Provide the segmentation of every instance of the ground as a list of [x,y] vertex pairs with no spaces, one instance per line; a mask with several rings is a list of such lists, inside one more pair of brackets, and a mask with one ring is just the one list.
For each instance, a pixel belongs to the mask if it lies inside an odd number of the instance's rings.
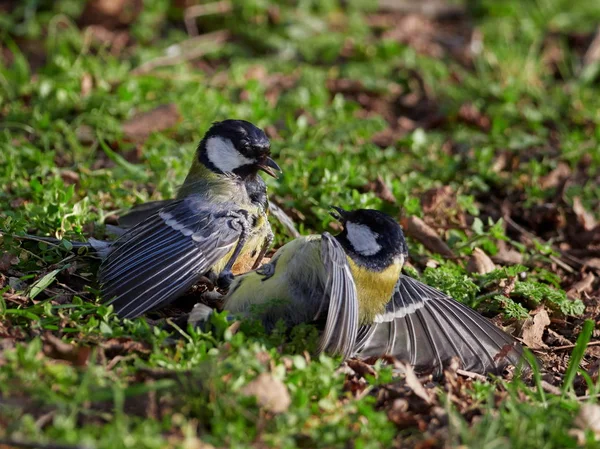
[[[379,8],[364,0],[279,2],[231,0],[196,6],[184,1],[59,1],[0,2],[1,43],[0,86],[0,223],[2,250],[0,261],[0,447],[14,447],[31,441],[51,447],[144,448],[276,447],[371,448],[405,447],[540,448],[599,447],[600,283],[600,131],[600,3],[575,0],[475,0],[464,2],[381,0]],[[449,368],[442,382],[416,376],[393,359],[370,363],[309,356],[305,344],[315,333],[308,327],[269,335],[248,322],[230,327],[224,316],[214,318],[215,331],[206,334],[177,324],[178,307],[145,319],[119,321],[99,300],[95,276],[98,263],[81,254],[71,255],[67,242],[58,247],[13,237],[26,233],[80,240],[105,237],[103,221],[142,201],[172,197],[184,177],[198,141],[213,120],[244,118],[264,128],[272,140],[272,152],[285,173],[277,180],[268,180],[271,198],[288,213],[302,233],[336,231],[326,207],[375,207],[398,217],[410,239],[411,265],[406,271],[482,312],[530,345],[541,366],[523,379],[511,372],[494,380]],[[277,247],[292,238],[275,222]]]

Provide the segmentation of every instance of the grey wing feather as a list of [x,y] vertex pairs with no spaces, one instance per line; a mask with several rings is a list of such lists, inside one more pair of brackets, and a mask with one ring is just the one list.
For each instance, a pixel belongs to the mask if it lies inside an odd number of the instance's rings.
[[321,241],[321,255],[324,267],[327,274],[323,302],[328,304],[327,319],[318,350],[318,352],[325,351],[342,355],[346,358],[351,356],[356,342],[359,321],[357,291],[347,260],[345,252],[339,243],[329,233],[323,233]]
[[233,217],[227,213],[235,209],[232,204],[211,205],[194,196],[173,202],[156,214],[132,229],[115,242],[112,250],[101,266],[99,274],[103,297],[111,302],[119,316],[126,318],[133,318],[161,305],[165,305],[186,291],[217,262],[221,259],[233,248],[241,233],[240,216]]
[[133,207],[125,214],[119,217],[118,222],[118,227],[122,229],[129,229],[141,223],[156,213],[161,209],[176,201],[171,199],[167,200],[152,201],[140,204]]
[[499,372],[509,364],[516,365],[522,361],[522,348],[518,342],[475,311],[435,289],[409,277],[401,275],[391,301],[387,304],[385,313],[378,315],[373,325],[361,327],[356,348],[360,357],[389,354],[409,362],[418,369],[425,370],[433,369],[438,376],[453,356],[457,356],[466,370],[483,373],[490,372]]

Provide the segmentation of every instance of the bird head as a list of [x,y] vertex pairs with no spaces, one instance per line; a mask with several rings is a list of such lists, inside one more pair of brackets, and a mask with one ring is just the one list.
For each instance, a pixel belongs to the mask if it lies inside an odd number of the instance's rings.
[[235,174],[243,178],[256,175],[260,169],[273,177],[278,177],[276,172],[282,170],[270,156],[270,141],[263,131],[251,123],[243,120],[234,120],[230,119],[214,123],[205,135],[198,147],[198,155],[199,161],[211,170],[217,173]]
[[331,215],[342,224],[343,230],[335,237],[350,256],[368,266],[382,268],[399,259],[404,259],[408,253],[405,239],[401,226],[390,216],[377,210],[367,209],[360,209],[348,211],[332,205]]

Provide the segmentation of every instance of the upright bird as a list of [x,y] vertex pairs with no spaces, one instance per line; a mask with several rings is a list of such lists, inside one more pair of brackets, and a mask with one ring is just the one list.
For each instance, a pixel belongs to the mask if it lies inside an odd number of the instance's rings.
[[257,173],[261,170],[274,177],[279,167],[270,157],[270,143],[263,131],[248,122],[240,120],[227,120],[213,124],[199,144],[193,164],[177,199],[164,203],[160,209],[133,227],[111,244],[110,249],[100,268],[99,277],[103,297],[111,302],[121,317],[136,317],[150,310],[167,304],[185,292],[204,275],[215,275],[227,285],[233,279],[232,270],[235,262],[249,269],[258,265],[274,238],[267,217],[268,202],[265,183]]
[[328,233],[298,238],[279,249],[268,264],[235,279],[224,301],[224,309],[249,316],[255,312],[268,328],[281,319],[291,326],[308,322],[321,322],[323,328],[319,349],[348,356],[364,357],[390,355],[405,360],[420,370],[433,370],[439,375],[452,357],[457,356],[465,369],[480,372],[498,372],[509,364],[518,364],[522,354],[521,346],[511,337],[478,313],[441,292],[401,273],[402,266],[409,254],[401,226],[386,214],[373,210],[346,211],[336,207],[332,215],[341,222],[343,229],[335,238]]
[[[264,132],[249,122],[241,120],[225,120],[213,124],[199,144],[191,169],[176,199],[155,203],[143,211],[144,216],[137,215],[137,223],[113,242],[90,239],[86,242],[70,242],[74,249],[86,247],[103,260],[99,273],[102,296],[112,303],[120,316],[131,318],[168,303],[178,297],[206,274],[225,286],[233,280],[232,269],[244,272],[257,267],[274,239],[267,217],[268,201],[265,181],[257,174],[261,170],[274,177],[281,169],[270,157],[270,143]],[[57,239],[24,235],[16,237],[59,244]]]

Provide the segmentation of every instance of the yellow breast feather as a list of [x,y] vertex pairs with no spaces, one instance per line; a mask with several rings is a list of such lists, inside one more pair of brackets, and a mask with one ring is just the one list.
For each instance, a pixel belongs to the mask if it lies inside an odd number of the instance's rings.
[[361,324],[372,323],[376,315],[383,312],[386,304],[390,301],[393,291],[401,272],[401,263],[394,263],[382,271],[374,271],[366,268],[355,263],[352,259],[348,257],[348,261],[357,290],[359,305],[359,315]]

